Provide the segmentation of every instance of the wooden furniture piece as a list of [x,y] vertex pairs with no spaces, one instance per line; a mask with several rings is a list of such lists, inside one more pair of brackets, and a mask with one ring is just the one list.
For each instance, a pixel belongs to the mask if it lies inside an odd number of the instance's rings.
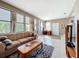
[[52,31],[43,31],[43,35],[52,35]]
[[65,28],[65,41],[66,45],[65,43],[66,47],[65,45],[66,49],[66,53],[67,57],[72,58],[72,57],[76,57],[76,49],[74,47],[70,47],[66,44],[68,44],[68,42],[72,42],[72,25],[67,25]]
[[79,58],[79,20],[77,20],[77,58]]
[[76,53],[75,48],[72,48],[67,46],[68,56],[69,57],[74,58],[72,57],[76,57]]
[[38,48],[42,48],[42,42],[38,41],[39,40],[36,40],[32,41],[28,43],[22,45],[17,48],[17,50],[20,55],[20,57],[24,58],[27,57],[34,51]]

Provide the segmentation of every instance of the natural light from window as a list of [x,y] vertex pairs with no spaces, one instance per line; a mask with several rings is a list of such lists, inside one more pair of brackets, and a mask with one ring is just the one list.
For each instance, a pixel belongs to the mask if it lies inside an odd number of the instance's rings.
[[6,33],[10,32],[10,19],[11,15],[10,11],[5,10],[1,8],[0,9],[0,33]]

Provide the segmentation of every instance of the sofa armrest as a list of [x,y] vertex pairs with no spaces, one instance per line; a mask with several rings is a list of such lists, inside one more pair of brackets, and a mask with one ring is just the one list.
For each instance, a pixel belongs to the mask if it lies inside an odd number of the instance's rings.
[[13,48],[17,48],[20,44],[21,43],[17,41],[13,41],[13,43],[5,48],[8,50]]
[[5,51],[6,45],[4,43],[0,42],[0,58],[1,58],[5,57]]
[[4,43],[0,42],[0,53],[6,52],[5,51],[6,45]]

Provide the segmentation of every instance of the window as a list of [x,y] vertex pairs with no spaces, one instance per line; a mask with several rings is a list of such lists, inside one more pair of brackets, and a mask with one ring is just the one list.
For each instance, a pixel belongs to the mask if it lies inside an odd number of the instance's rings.
[[25,19],[26,31],[30,31],[30,18],[29,17],[25,17]]
[[16,32],[23,32],[24,30],[24,16],[20,14],[16,14]]
[[1,8],[0,9],[0,33],[9,33],[10,31],[10,19],[11,15],[10,11],[5,10]]
[[53,35],[59,35],[59,30],[60,24],[58,23],[53,23],[52,25],[52,29]]
[[30,18],[29,17],[25,17],[25,23],[28,24],[30,23]]
[[30,25],[26,24],[26,31],[30,31]]
[[46,30],[50,31],[51,29],[51,22],[46,22]]
[[37,31],[36,24],[37,26],[37,21],[38,20],[34,19],[34,31]]
[[43,22],[41,20],[41,33],[43,30]]
[[38,20],[38,31],[40,34],[41,30],[41,22],[42,21]]

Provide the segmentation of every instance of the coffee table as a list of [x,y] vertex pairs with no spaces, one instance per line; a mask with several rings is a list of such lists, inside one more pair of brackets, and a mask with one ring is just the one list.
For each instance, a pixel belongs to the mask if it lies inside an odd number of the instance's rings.
[[26,43],[22,45],[17,48],[17,52],[19,53],[21,58],[26,58],[27,57],[34,51],[38,48],[42,48],[42,42],[37,40],[33,40],[33,41]]

